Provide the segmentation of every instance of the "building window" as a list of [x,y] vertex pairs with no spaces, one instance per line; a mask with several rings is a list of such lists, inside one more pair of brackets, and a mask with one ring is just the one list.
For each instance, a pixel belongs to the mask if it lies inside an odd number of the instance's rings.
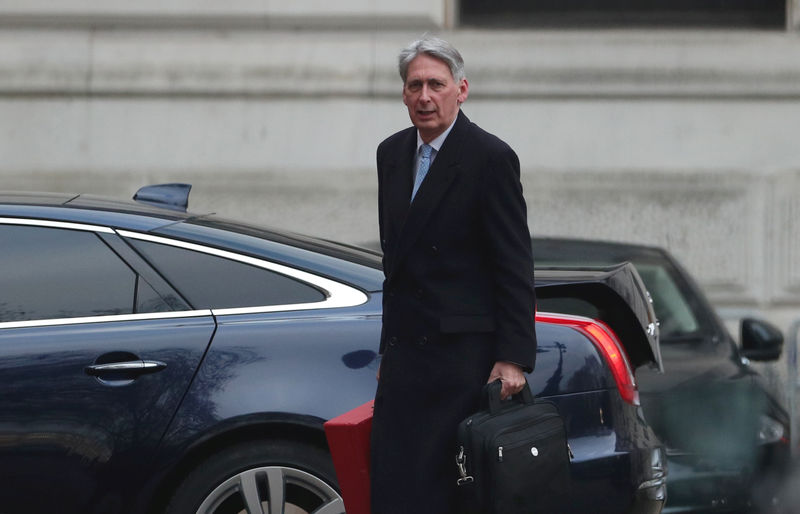
[[767,28],[783,29],[786,25],[786,0],[460,0],[459,11],[461,25],[466,27],[501,28],[572,28],[592,27],[596,28],[653,27],[678,28],[684,27]]

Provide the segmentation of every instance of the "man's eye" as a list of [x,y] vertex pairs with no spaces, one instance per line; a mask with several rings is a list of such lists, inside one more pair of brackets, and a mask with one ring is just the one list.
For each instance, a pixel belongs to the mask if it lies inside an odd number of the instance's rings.
[[407,89],[412,92],[419,91],[421,87],[421,84],[417,82],[413,82],[415,83],[410,83],[407,85]]

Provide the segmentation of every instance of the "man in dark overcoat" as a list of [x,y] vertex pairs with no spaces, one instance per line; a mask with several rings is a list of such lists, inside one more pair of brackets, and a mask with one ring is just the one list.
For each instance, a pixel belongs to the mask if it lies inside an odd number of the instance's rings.
[[479,408],[482,385],[499,378],[503,382],[502,397],[519,392],[534,365],[535,355],[533,261],[518,158],[509,145],[475,125],[459,110],[469,93],[461,55],[447,41],[427,36],[402,51],[398,59],[404,100],[413,126],[389,137],[378,146],[379,220],[385,278],[383,294],[383,327],[380,345],[381,360],[374,411],[372,441],[372,514],[451,514],[456,512],[455,434],[459,421]]

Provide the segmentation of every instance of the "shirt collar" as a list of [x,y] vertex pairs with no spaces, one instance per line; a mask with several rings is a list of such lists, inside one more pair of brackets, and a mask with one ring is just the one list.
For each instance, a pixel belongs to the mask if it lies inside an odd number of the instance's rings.
[[[432,147],[434,151],[438,153],[445,140],[454,126],[458,116],[456,118],[447,129],[428,144]],[[417,152],[419,152],[420,148],[424,143],[418,131],[417,132]]]

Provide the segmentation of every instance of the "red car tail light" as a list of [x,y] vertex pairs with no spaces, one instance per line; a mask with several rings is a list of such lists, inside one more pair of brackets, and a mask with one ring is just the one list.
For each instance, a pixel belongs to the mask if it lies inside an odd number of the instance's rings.
[[604,323],[600,321],[582,317],[563,314],[543,313],[536,313],[536,321],[570,327],[580,332],[590,339],[603,356],[610,368],[620,394],[623,400],[632,405],[639,405],[639,395],[632,369],[622,345],[614,332]]

